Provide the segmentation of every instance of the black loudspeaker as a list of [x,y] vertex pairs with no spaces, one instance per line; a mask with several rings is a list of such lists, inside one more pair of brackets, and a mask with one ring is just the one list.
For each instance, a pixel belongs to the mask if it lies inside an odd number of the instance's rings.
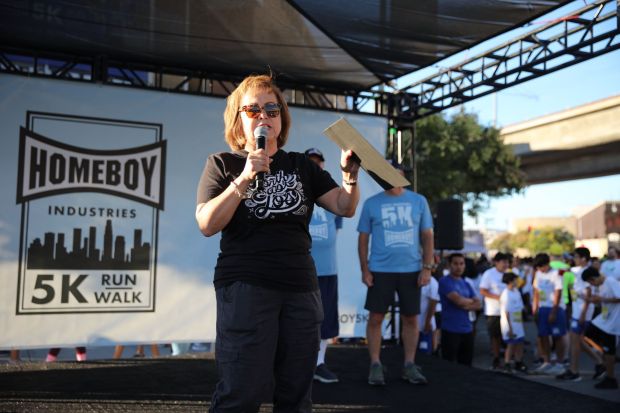
[[463,205],[462,201],[455,199],[447,199],[436,202],[436,218],[434,227],[435,235],[435,249],[442,250],[462,250],[464,245],[463,220]]

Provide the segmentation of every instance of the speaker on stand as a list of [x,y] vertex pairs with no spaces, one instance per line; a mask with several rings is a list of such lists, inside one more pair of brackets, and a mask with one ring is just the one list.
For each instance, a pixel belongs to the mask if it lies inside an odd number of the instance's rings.
[[436,214],[434,228],[435,249],[440,250],[462,250],[464,245],[463,220],[463,202],[457,199],[446,199],[436,202]]

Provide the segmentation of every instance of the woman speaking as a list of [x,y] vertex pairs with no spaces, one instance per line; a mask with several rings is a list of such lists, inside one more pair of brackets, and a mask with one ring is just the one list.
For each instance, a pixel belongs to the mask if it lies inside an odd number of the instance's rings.
[[311,389],[319,342],[319,329],[323,317],[315,267],[310,254],[311,240],[308,228],[315,203],[340,216],[353,217],[359,198],[356,182],[359,165],[350,150],[341,154],[342,186],[338,186],[331,176],[303,154],[283,151],[291,124],[290,114],[285,99],[270,76],[254,75],[246,78],[229,96],[224,114],[225,139],[232,151],[212,154],[208,159],[198,187],[196,217],[201,232],[207,237],[221,232],[220,252],[215,269],[214,281],[217,304],[216,356],[219,378],[212,400],[211,412],[257,412],[268,388],[273,388],[274,412],[311,412]]

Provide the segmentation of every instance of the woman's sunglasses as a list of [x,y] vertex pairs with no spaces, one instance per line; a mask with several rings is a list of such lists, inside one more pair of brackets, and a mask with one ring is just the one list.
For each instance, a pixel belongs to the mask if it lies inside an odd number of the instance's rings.
[[280,115],[281,105],[277,103],[268,103],[261,107],[257,104],[247,105],[241,107],[239,112],[245,112],[248,117],[252,119],[258,118],[264,109],[268,117],[272,118],[276,118]]

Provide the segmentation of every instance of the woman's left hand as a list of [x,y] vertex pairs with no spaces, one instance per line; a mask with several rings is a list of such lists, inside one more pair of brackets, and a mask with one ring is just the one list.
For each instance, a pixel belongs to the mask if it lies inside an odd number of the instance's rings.
[[351,150],[342,150],[341,155],[340,166],[343,171],[352,175],[356,176],[359,170],[360,166],[360,160],[358,156]]

